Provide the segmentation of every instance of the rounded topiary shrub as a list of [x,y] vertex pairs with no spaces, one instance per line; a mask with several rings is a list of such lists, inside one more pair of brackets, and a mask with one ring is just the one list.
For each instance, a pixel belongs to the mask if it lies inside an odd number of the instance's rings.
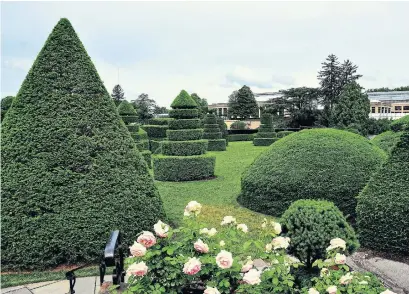
[[309,268],[316,259],[325,259],[326,255],[326,249],[330,243],[330,239],[340,238],[346,241],[346,252],[351,253],[357,249],[359,244],[353,228],[349,225],[341,211],[331,202],[327,201],[313,200],[297,200],[283,213],[281,220],[284,234],[291,239],[289,253],[297,257],[308,266]]
[[346,215],[354,214],[356,203],[356,197],[369,179],[372,173],[376,171],[385,160],[386,153],[363,137],[344,131],[332,129],[312,129],[294,133],[277,141],[265,152],[261,154],[243,174],[241,183],[242,191],[238,199],[241,204],[255,211],[277,216],[284,212],[293,201],[300,199],[324,199],[334,202],[341,210]]
[[409,142],[409,132],[405,131],[401,136],[399,141],[393,148],[390,156],[388,160],[382,167],[378,173],[374,174],[366,187],[358,197],[357,214],[358,230],[360,237],[361,244],[365,247],[388,252],[396,252],[409,255]]
[[117,111],[113,100],[108,93],[82,43],[67,19],[61,19],[53,30],[31,68],[2,124],[1,141],[1,222],[2,228],[1,257],[2,269],[39,269],[52,267],[62,264],[75,264],[99,261],[111,231],[119,229],[123,235],[123,246],[128,247],[141,230],[150,230],[157,220],[165,217],[161,199],[142,157]]
[[394,120],[390,125],[391,129],[394,131],[398,131],[409,130],[409,114],[408,114],[397,120]]
[[399,141],[402,134],[402,132],[387,131],[375,136],[371,141],[374,144],[379,147],[383,150],[389,153],[390,153],[393,148]]

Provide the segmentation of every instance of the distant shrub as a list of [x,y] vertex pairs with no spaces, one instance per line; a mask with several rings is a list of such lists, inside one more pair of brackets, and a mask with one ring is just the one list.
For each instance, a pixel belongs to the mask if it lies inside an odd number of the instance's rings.
[[228,135],[228,140],[229,142],[242,141],[252,141],[254,138],[254,134],[230,134],[232,135]]
[[254,138],[253,141],[253,145],[256,146],[269,146],[278,140],[278,138]]
[[295,132],[291,131],[279,131],[278,133],[277,131],[277,136],[278,138],[282,138]]
[[142,125],[141,128],[144,129],[147,133],[149,138],[162,138],[166,137],[166,131],[168,130],[168,126],[166,125]]
[[230,129],[237,130],[243,130],[248,129],[247,124],[243,121],[237,121],[233,122],[230,126]]
[[331,239],[340,238],[346,241],[347,252],[352,253],[358,248],[359,244],[354,231],[347,221],[342,213],[332,202],[315,200],[299,200],[292,203],[290,207],[285,211],[281,218],[283,227],[284,234],[291,239],[289,253],[297,257],[309,267],[310,267],[315,260],[326,257],[326,250]]
[[153,118],[148,120],[148,125],[167,125],[175,119],[169,118]]
[[392,121],[390,125],[391,129],[396,132],[398,131],[409,130],[409,114],[408,114],[397,120]]
[[402,132],[399,132],[387,131],[375,136],[371,141],[371,142],[385,151],[389,153],[390,153],[393,148],[399,141],[402,134]]
[[377,135],[387,131],[390,130],[390,125],[392,121],[389,119],[379,119],[369,118],[366,123],[365,125],[368,135]]

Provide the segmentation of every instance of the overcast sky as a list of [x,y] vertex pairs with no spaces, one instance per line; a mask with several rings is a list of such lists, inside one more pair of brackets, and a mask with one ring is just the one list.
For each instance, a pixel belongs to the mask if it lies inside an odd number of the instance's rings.
[[349,59],[359,66],[359,72],[364,75],[360,82],[364,88],[409,86],[409,2],[19,2],[1,2],[1,96],[16,94],[22,82],[49,34],[60,18],[65,17],[69,19],[92,59],[109,92],[118,81],[117,67],[119,70],[119,80],[128,100],[134,99],[142,92],[147,93],[162,106],[168,106],[181,89],[196,93],[212,102],[226,102],[230,93],[245,84],[255,92],[275,91],[296,86],[318,86],[317,72],[328,54],[333,53],[341,60]]

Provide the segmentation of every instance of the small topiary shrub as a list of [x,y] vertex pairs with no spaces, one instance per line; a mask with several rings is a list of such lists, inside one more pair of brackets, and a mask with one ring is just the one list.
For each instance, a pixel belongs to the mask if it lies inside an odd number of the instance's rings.
[[380,148],[389,154],[393,148],[399,141],[402,134],[402,132],[399,132],[387,131],[375,136],[371,141],[372,143]]
[[230,134],[232,135],[228,135],[228,140],[229,142],[242,141],[252,141],[254,138],[254,134]]
[[247,124],[243,121],[237,121],[233,122],[230,126],[230,129],[235,130],[243,130],[248,129]]
[[356,197],[365,185],[373,172],[377,171],[386,158],[385,152],[363,137],[344,131],[332,129],[313,129],[297,132],[278,140],[265,152],[261,154],[243,174],[241,183],[242,191],[238,200],[244,207],[263,213],[277,216],[283,213],[293,201],[301,199],[320,199],[332,201],[346,215],[354,215],[356,204]]
[[167,134],[168,140],[173,141],[181,141],[196,140],[200,140],[203,136],[203,129],[183,129],[179,130],[167,130]]
[[211,139],[213,140],[208,140],[208,146],[207,150],[210,151],[225,151],[226,149],[226,140],[224,139]]
[[227,125],[224,121],[223,118],[219,117],[217,118],[217,122],[219,125],[220,130],[222,133],[222,138],[226,140],[226,146],[228,146],[228,134]]
[[277,131],[277,136],[278,138],[282,138],[295,132],[291,131],[279,131],[278,133]]
[[148,125],[169,125],[172,120],[173,122],[173,119],[171,118],[153,118],[148,120]]
[[204,131],[203,138],[208,140],[209,141],[208,148],[209,151],[225,151],[226,149],[226,143],[224,139],[222,139],[222,133],[220,130],[219,125],[217,122],[217,118],[215,114],[211,113],[212,114],[207,114],[205,118],[204,119]]
[[169,127],[166,125],[142,125],[141,128],[145,130],[147,133],[149,138],[151,139],[162,138],[166,137],[166,131],[167,131]]
[[143,150],[145,151],[141,151],[141,153],[143,157],[149,168],[152,168],[151,152],[147,150]]
[[254,146],[269,146],[278,140],[278,138],[254,138],[253,141]]
[[327,201],[311,200],[299,200],[292,203],[290,207],[286,210],[282,216],[281,221],[283,228],[284,235],[291,239],[289,253],[297,257],[310,268],[315,260],[324,258],[326,255],[326,249],[331,240],[335,238],[340,238],[346,241],[346,251],[351,254],[359,247],[359,244],[353,228],[349,225],[341,211],[331,202]]
[[178,96],[174,99],[171,105],[171,107],[173,110],[178,109],[184,109],[182,110],[189,109],[197,109],[198,106],[194,99],[184,90],[182,90]]
[[358,228],[361,242],[363,246],[377,250],[391,252],[395,252],[407,255],[409,254],[409,170],[409,131],[405,131],[401,136],[399,141],[393,148],[388,161],[384,164],[379,172],[373,175],[365,188],[358,197],[357,212],[357,216]]
[[201,155],[206,153],[208,142],[207,140],[193,140],[191,141],[163,141],[161,145],[162,149],[162,154],[170,156],[182,156]]
[[261,124],[258,131],[255,135],[255,137],[253,141],[253,145],[256,146],[268,146],[275,142],[277,139],[277,135],[274,131],[273,125],[272,116],[271,114],[266,113],[261,115]]
[[138,120],[137,113],[132,104],[125,100],[119,104],[117,108],[118,112],[125,124],[136,123]]
[[409,130],[409,115],[406,115],[401,118],[397,120],[394,120],[390,125],[391,129],[396,132],[398,131]]

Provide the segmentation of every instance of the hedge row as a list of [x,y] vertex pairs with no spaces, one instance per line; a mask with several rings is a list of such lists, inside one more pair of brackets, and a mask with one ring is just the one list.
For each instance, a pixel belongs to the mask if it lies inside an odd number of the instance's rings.
[[255,138],[277,138],[277,133],[273,132],[259,132],[255,134]]
[[163,141],[161,145],[163,155],[174,156],[184,156],[201,155],[205,153],[207,149],[208,144],[208,140],[196,140],[194,141]]
[[254,138],[253,141],[254,146],[269,146],[278,140],[278,138]]
[[222,135],[220,131],[219,132],[205,133],[203,135],[203,139],[207,139],[211,140],[214,139],[221,139],[222,137]]
[[381,251],[396,252],[409,255],[409,162],[409,131],[405,131],[401,136],[399,141],[394,147],[388,160],[382,167],[380,171],[373,176],[363,191],[358,197],[357,212],[357,220],[360,237],[361,242],[363,246]]
[[178,119],[169,122],[169,129],[173,130],[188,129],[197,129],[201,127],[200,119]]
[[254,138],[254,134],[230,134],[232,135],[228,135],[228,140],[229,142],[242,141],[252,141]]
[[169,112],[170,117],[177,119],[186,119],[197,118],[198,114],[198,109],[171,109]]
[[409,130],[409,114],[408,114],[397,120],[394,120],[390,125],[391,129],[396,132],[398,131]]
[[136,145],[138,150],[140,151],[144,151],[149,150],[149,140],[140,140],[135,142]]
[[142,155],[149,168],[152,168],[151,155],[152,154],[149,150],[145,150],[141,152]]
[[214,139],[212,140],[208,140],[208,146],[207,150],[210,151],[225,151],[226,149],[226,140],[224,139]]
[[164,140],[151,140],[149,141],[150,145],[150,148],[149,148],[152,153],[155,154],[160,154],[161,152],[161,145]]
[[125,115],[121,116],[121,117],[125,124],[135,123],[138,122],[138,116],[134,115],[135,116],[129,115]]
[[295,132],[291,131],[279,131],[278,133],[277,131],[277,136],[278,138],[282,138]]
[[148,140],[149,139],[148,136],[147,132],[141,128],[138,128],[140,129],[136,132],[131,132],[131,134],[132,138],[136,141],[144,140]]
[[144,125],[140,127],[145,130],[147,133],[149,138],[162,138],[166,137],[166,131],[168,130],[168,126],[166,125]]
[[167,134],[168,140],[173,141],[183,141],[194,140],[198,140],[202,139],[203,135],[203,129],[182,129],[180,130],[167,130]]
[[153,158],[153,166],[155,173],[155,179],[161,181],[188,181],[200,179],[210,178],[214,176],[215,162],[216,157],[206,154],[202,155],[196,156],[170,156],[158,155]]
[[148,125],[166,125],[171,124],[169,123],[173,121],[173,119],[171,118],[153,118],[148,120]]
[[386,158],[386,154],[364,137],[345,131],[330,129],[312,129],[299,132],[278,140],[265,152],[261,154],[243,174],[241,183],[242,189],[239,201],[243,206],[262,213],[278,216],[284,212],[292,202],[301,199],[320,199],[332,201],[346,215],[355,215],[356,197],[369,179],[372,173],[377,171]]
[[132,124],[128,124],[127,127],[129,132],[133,133],[134,132],[138,132],[139,130],[139,124],[133,123]]
[[399,132],[387,131],[375,136],[371,141],[371,142],[385,151],[389,154],[394,147],[400,140],[402,133],[403,132]]

